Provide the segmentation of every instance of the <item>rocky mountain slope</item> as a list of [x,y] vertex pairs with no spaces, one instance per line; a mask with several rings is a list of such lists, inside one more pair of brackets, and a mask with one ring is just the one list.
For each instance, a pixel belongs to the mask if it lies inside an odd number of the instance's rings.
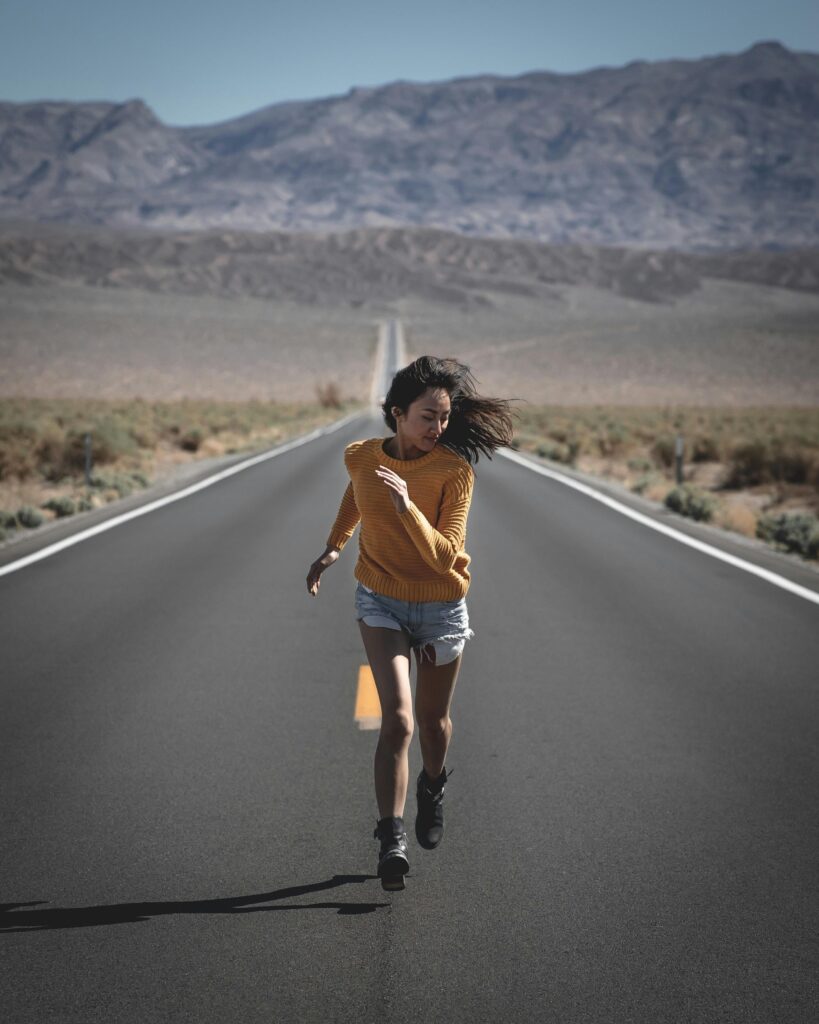
[[819,245],[819,55],[793,52],[770,41],[741,53],[690,61],[639,62],[577,74],[532,73],[512,78],[485,76],[422,84],[401,81],[320,100],[277,104],[224,123],[193,127],[165,126],[144,103],[0,103],[0,218],[167,229],[329,231],[362,226],[433,226],[469,235],[518,237],[544,241],[696,250],[809,247]]
[[736,281],[819,294],[819,251],[715,253],[691,253],[577,245],[550,245],[517,239],[474,238],[430,228],[369,228],[330,233],[209,231],[171,232],[80,226],[0,223],[0,281],[24,285],[77,284],[177,294],[260,298],[309,305],[360,305],[416,299],[462,309],[503,304],[504,297],[549,298],[555,285],[581,285],[649,303],[668,303],[698,290],[706,279]]

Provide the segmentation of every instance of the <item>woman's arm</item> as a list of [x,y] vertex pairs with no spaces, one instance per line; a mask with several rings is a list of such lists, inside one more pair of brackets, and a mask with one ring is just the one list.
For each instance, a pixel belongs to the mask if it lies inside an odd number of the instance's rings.
[[324,552],[311,566],[306,579],[308,592],[312,596],[317,596],[319,586],[322,573],[339,558],[340,553],[338,549],[328,545]]
[[322,573],[339,558],[341,549],[351,537],[360,518],[359,512],[355,501],[351,481],[345,490],[335,522],[331,530],[324,553],[312,563],[306,579],[308,592],[312,596],[317,596]]
[[327,540],[328,547],[336,548],[340,551],[351,537],[360,519],[360,514],[355,499],[352,483],[350,480],[345,491],[334,523]]
[[410,502],[405,510],[399,512],[399,518],[425,562],[436,572],[443,574],[451,569],[457,556],[464,548],[467,520],[474,484],[474,474],[471,467],[467,466],[445,485],[436,528],[432,526],[415,504]]

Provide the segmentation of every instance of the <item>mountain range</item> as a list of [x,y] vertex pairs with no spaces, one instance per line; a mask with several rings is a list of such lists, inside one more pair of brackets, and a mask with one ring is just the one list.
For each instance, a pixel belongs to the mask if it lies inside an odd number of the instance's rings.
[[698,251],[811,248],[819,245],[819,54],[793,52],[776,42],[762,42],[741,53],[687,61],[643,62],[573,74],[534,72],[514,77],[485,75],[435,83],[394,82],[380,87],[351,89],[345,96],[276,104],[219,124],[185,127],[165,125],[143,101],[0,103],[0,219],[170,231],[186,230],[321,232],[404,226],[441,229],[465,235],[559,243]]
[[374,308],[402,301],[420,301],[463,310],[498,307],[515,297],[549,303],[566,286],[584,286],[647,303],[670,305],[698,291],[708,281],[726,281],[816,295],[819,291],[819,249],[693,253],[621,247],[539,243],[524,239],[470,237],[433,228],[362,228],[330,233],[205,230],[185,232],[27,222],[21,225],[0,223],[0,284],[31,286],[66,285],[236,299],[245,297],[294,303],[306,307],[346,304]]

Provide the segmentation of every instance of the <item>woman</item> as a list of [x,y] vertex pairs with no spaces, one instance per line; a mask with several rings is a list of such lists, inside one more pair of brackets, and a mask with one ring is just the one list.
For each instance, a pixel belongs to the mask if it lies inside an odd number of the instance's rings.
[[470,557],[463,548],[475,474],[470,463],[511,443],[513,427],[508,400],[479,397],[469,368],[455,360],[423,356],[396,373],[381,410],[394,436],[354,442],[346,447],[344,457],[350,478],[323,555],[311,565],[307,578],[308,593],[317,596],[322,572],[334,563],[361,520],[355,601],[359,627],[380,700],[382,717],[374,764],[376,798],[380,817],[374,835],[381,842],[378,871],[384,889],[403,889],[409,860],[403,817],[408,785],[408,751],[414,727],[410,684],[410,648],[415,651],[418,671],[415,704],[423,766],[417,780],[416,839],[425,850],[437,847],[443,834],[443,793],[448,774],[444,763],[452,732],[450,706],[466,639],[472,637],[465,597],[470,584]]

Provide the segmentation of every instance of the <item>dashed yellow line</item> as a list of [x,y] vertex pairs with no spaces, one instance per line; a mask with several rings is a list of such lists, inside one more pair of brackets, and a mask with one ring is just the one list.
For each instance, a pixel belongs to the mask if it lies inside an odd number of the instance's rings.
[[381,725],[381,707],[373,675],[369,665],[363,665],[359,667],[357,692],[354,717],[359,729],[379,729]]

